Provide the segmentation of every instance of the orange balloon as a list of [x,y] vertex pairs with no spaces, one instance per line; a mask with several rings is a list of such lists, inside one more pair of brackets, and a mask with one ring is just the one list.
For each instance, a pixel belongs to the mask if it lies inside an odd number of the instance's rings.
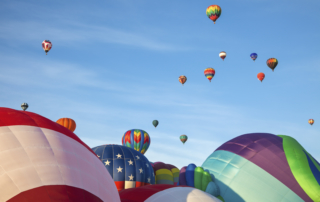
[[265,74],[261,72],[259,73],[258,73],[257,77],[259,81],[260,79],[261,83],[265,77]]
[[57,123],[67,128],[73,132],[74,132],[76,128],[76,124],[74,120],[70,118],[59,118],[61,119],[57,120]]

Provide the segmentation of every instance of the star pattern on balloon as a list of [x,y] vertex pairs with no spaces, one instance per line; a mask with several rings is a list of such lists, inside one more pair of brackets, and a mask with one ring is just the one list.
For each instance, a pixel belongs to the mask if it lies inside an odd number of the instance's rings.
[[107,160],[106,162],[105,160],[105,165],[111,166],[110,165],[111,162]]
[[122,169],[124,169],[119,166],[119,168],[117,168],[118,173],[119,172],[122,172]]
[[137,156],[137,159],[141,159],[140,158],[137,154],[136,158]]
[[143,169],[141,168],[139,169],[140,173],[143,173]]
[[147,167],[150,167],[148,166],[150,165],[146,164]]
[[150,176],[149,178],[147,178],[148,182],[149,184],[151,180]]
[[121,158],[122,156],[123,155],[119,154],[115,156],[117,156],[117,158]]
[[129,165],[133,165],[133,161],[131,161],[131,158],[129,162],[128,160]]
[[128,175],[129,179],[129,180],[133,180],[134,176],[131,174],[129,177]]

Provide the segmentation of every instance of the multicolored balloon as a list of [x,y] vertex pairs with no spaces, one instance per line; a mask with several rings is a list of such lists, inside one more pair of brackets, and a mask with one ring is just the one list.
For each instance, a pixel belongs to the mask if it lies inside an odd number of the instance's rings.
[[211,80],[214,76],[215,74],[215,70],[212,68],[208,68],[204,70],[204,73],[207,79],[211,82]]
[[188,139],[187,135],[181,135],[180,137],[180,141],[184,144]]
[[151,123],[155,126],[153,127],[157,127],[158,123],[159,124],[158,120],[155,120]]
[[151,185],[130,189],[123,190],[119,192],[120,198],[122,202],[169,202],[173,201],[186,202],[220,202],[222,201],[213,196],[209,194],[195,188],[191,187],[181,186],[177,186],[165,184],[157,184],[155,185]]
[[28,104],[27,103],[23,103],[22,102],[21,107],[23,110],[24,111],[26,111],[28,107]]
[[132,148],[137,151],[143,154],[147,151],[150,145],[151,141],[149,134],[146,131],[138,129],[131,129],[133,130],[128,130],[122,137],[122,145],[127,147]]
[[258,81],[259,80],[262,82],[264,80],[265,76],[265,74],[261,72],[257,74]]
[[209,6],[206,10],[206,14],[214,23],[215,25],[215,21],[220,17],[221,13],[221,8],[217,5],[213,5]]
[[113,179],[119,192],[120,190],[144,186],[146,185],[155,184],[155,178],[153,169],[150,163],[146,157],[140,153],[131,148],[126,147],[121,145],[101,145],[92,149],[101,161],[106,168]]
[[219,53],[219,56],[222,60],[223,58],[223,62],[224,60],[225,59],[227,54],[225,54],[227,53],[223,51]]
[[251,54],[250,55],[251,58],[254,62],[256,60],[258,56],[257,53],[253,53]]
[[177,167],[170,164],[166,164],[162,162],[154,162],[156,163],[151,163],[152,166],[155,174],[155,184],[166,184],[177,185],[177,184],[179,180],[179,170]]
[[42,42],[42,47],[43,49],[46,53],[47,56],[47,53],[51,50],[52,46],[52,44],[49,40],[45,40]]
[[309,119],[308,122],[310,125],[313,125],[314,121],[313,119]]
[[120,202],[120,198],[116,187],[110,175],[93,151],[76,135],[66,128],[46,118],[35,113],[7,108],[0,108],[0,154],[1,158],[0,163],[0,202],[51,202],[55,201],[82,202],[100,202],[105,201],[116,202]]
[[180,170],[179,179],[179,184],[177,185],[184,185],[194,187],[212,195],[219,198],[223,198],[220,195],[220,190],[217,184],[214,182],[215,178],[213,175],[206,171],[201,167],[198,167],[194,164],[188,164],[190,165],[184,167]]
[[212,153],[202,165],[203,169],[214,175],[216,179],[215,181],[219,187],[221,196],[227,201],[257,201],[262,202],[279,201],[311,202],[320,200],[320,165],[296,140],[291,137],[282,135],[275,135],[267,133],[252,133],[239,136],[225,143]]
[[275,58],[271,58],[267,60],[267,63],[268,67],[272,69],[273,72],[276,67],[278,63],[278,60]]
[[76,128],[76,124],[74,120],[70,118],[61,118],[55,122],[57,122],[57,123],[67,128],[73,132],[74,132]]
[[179,77],[179,81],[182,85],[187,81],[187,77],[183,75]]

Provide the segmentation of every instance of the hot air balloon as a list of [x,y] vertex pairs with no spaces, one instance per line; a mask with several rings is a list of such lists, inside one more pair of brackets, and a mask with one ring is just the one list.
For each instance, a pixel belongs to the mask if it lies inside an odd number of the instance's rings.
[[57,122],[57,123],[67,128],[73,132],[74,132],[76,128],[76,124],[74,120],[70,118],[61,118],[55,122]]
[[159,124],[158,120],[155,120],[151,123],[155,126],[153,127],[157,127],[158,123]]
[[187,81],[187,77],[183,75],[179,77],[179,81],[182,85]]
[[26,111],[28,107],[28,104],[27,103],[23,103],[22,102],[21,107],[23,110],[24,111]]
[[151,141],[149,134],[146,131],[138,129],[131,129],[133,130],[129,130],[123,135],[122,140],[122,145],[127,147],[132,148],[137,151],[143,154],[147,151],[150,145]]
[[204,70],[204,73],[207,79],[211,82],[211,80],[214,76],[215,74],[215,70],[212,68],[208,68]]
[[253,54],[250,54],[251,59],[254,61],[257,59],[258,55],[255,53],[251,53]]
[[215,178],[213,174],[211,174],[203,169],[202,167],[198,167],[194,164],[189,164],[189,165],[182,168],[181,168],[179,176],[179,185],[184,185],[194,187],[210,194],[216,197],[221,198],[220,194],[220,190],[217,184],[214,182]]
[[198,189],[191,187],[181,186],[177,186],[165,184],[158,184],[154,185],[150,185],[131,189],[126,189],[119,192],[120,198],[122,202],[174,202],[172,201],[179,202],[222,202],[222,201],[213,196]]
[[52,46],[52,43],[48,40],[44,40],[42,43],[42,47],[46,53],[47,56],[47,53],[51,50]]
[[155,184],[155,177],[153,169],[148,159],[144,155],[137,151],[131,148],[125,146],[119,145],[101,145],[92,149],[104,165],[113,179],[118,191],[131,188],[143,186],[151,184]]
[[177,185],[179,178],[179,170],[177,167],[170,164],[166,164],[162,162],[156,162],[151,164],[153,168],[155,175],[156,184],[166,184]]
[[184,144],[187,140],[188,139],[187,135],[181,135],[180,137],[180,141]]
[[215,25],[215,21],[220,17],[221,13],[221,8],[217,5],[213,5],[209,6],[206,10],[206,14],[214,23]]
[[313,119],[309,119],[308,122],[310,125],[313,125],[314,121]]
[[268,67],[272,69],[273,72],[276,67],[278,63],[278,60],[275,58],[271,58],[267,60],[267,63]]
[[258,81],[259,80],[262,82],[264,80],[265,76],[265,74],[261,72],[257,74]]
[[226,52],[223,51],[219,53],[219,57],[224,60],[226,57]]
[[238,136],[225,143],[215,150],[206,160],[202,165],[204,170],[215,176],[215,181],[220,188],[220,193],[225,201],[257,201],[261,202],[276,201],[284,201],[307,202],[319,201],[320,197],[320,188],[319,183],[320,169],[320,165],[296,140],[291,137],[283,135],[276,135],[268,133],[251,133]]
[[120,202],[120,198],[116,187],[112,178],[104,166],[93,151],[76,135],[66,128],[46,118],[35,113],[7,108],[0,108],[0,168],[1,172],[0,179],[0,202],[28,202],[35,201],[42,202],[65,201],[74,202],[78,201],[85,202],[101,201]]

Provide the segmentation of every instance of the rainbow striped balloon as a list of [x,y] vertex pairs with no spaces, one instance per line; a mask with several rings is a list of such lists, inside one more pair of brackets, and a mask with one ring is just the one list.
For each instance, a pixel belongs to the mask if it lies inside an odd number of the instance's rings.
[[211,82],[211,80],[215,74],[215,70],[212,68],[208,68],[204,70],[204,73],[208,80]]
[[149,134],[145,131],[138,129],[131,129],[133,130],[128,130],[122,137],[122,145],[127,147],[132,148],[137,151],[143,154],[147,151],[150,145],[151,140]]
[[220,17],[221,13],[221,8],[217,5],[212,5],[208,7],[206,11],[207,16],[214,22],[215,25],[215,21]]

